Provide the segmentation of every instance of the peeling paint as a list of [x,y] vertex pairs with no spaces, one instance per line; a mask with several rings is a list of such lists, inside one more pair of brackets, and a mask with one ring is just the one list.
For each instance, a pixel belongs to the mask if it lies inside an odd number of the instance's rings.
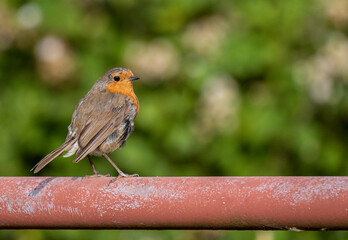
[[35,196],[50,182],[55,178],[53,177],[49,177],[51,178],[48,178],[43,181],[37,186],[29,193],[29,196]]

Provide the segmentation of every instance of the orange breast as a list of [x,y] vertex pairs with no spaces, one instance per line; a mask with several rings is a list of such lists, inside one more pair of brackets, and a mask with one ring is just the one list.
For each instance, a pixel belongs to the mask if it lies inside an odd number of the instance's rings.
[[126,80],[121,82],[115,83],[117,82],[112,82],[106,85],[105,88],[106,89],[110,92],[113,93],[120,93],[125,95],[129,97],[133,103],[138,113],[139,107],[139,103],[137,98],[134,92],[132,82]]

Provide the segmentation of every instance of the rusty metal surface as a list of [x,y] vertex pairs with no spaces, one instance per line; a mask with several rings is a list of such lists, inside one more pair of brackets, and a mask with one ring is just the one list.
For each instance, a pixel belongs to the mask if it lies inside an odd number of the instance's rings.
[[83,228],[118,229],[272,229],[297,230],[327,230],[348,229],[348,177],[174,177],[132,178],[120,179],[108,186],[110,178],[103,177],[86,179],[75,177],[0,177],[0,228],[28,228],[79,229]]

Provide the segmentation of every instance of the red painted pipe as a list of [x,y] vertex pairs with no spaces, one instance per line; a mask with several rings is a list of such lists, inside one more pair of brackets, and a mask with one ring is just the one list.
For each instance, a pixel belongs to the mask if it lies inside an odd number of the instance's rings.
[[178,177],[128,178],[120,179],[108,185],[111,178],[102,177],[85,179],[77,177],[1,177],[0,182],[1,189],[0,196],[0,228],[6,229],[17,228],[85,229],[93,228],[98,229],[273,229],[296,230],[348,230],[348,177]]

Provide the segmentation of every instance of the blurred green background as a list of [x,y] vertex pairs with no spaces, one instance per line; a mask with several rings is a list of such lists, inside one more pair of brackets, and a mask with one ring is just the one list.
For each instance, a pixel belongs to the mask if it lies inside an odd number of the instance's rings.
[[[40,159],[63,143],[73,110],[78,102],[104,72],[113,67],[121,66],[129,68],[143,79],[135,83],[135,90],[140,102],[140,111],[135,123],[135,129],[125,147],[110,154],[124,172],[150,176],[194,176],[335,175],[344,176],[348,174],[348,37],[348,0],[317,0],[263,1],[259,0],[217,1],[200,0],[138,1],[133,0],[105,1],[80,0],[76,1],[33,1],[5,0],[0,3],[0,153],[0,176],[32,176],[30,170]],[[145,240],[170,239],[243,239],[269,240],[308,239],[348,239],[347,232],[320,233],[316,232],[296,233],[288,232],[210,231],[36,231],[0,231],[0,239],[141,239]],[[42,170],[38,175],[49,176],[82,176],[93,173],[87,160],[74,165],[71,158],[60,157]],[[99,158],[94,162],[101,173],[117,174],[105,159]]]

